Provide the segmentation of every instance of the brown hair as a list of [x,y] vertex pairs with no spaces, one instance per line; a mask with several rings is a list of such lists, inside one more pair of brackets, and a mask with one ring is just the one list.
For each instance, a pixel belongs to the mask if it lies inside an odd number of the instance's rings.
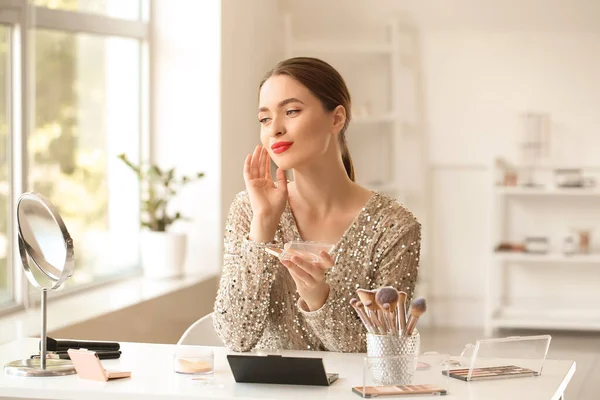
[[351,99],[349,91],[344,80],[337,70],[327,63],[317,58],[305,57],[296,57],[284,60],[280,62],[270,71],[265,76],[259,87],[259,91],[268,78],[279,75],[286,75],[294,79],[309,89],[321,102],[327,111],[333,111],[337,106],[342,105],[346,111],[346,120],[344,125],[339,134],[339,142],[341,150],[343,163],[350,180],[355,181],[354,167],[345,136],[345,132],[351,120]]

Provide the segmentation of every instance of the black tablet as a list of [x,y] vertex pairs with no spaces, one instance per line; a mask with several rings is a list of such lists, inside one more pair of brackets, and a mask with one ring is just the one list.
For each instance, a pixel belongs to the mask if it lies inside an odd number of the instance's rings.
[[338,379],[339,375],[332,373],[326,373],[322,358],[293,357],[286,357],[279,355],[270,355],[264,356],[229,354],[227,358],[236,382],[253,383],[285,384],[292,385],[307,385],[328,386]]

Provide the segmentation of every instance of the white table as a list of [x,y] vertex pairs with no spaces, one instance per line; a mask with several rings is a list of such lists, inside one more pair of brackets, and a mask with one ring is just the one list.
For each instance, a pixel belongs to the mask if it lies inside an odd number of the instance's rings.
[[[322,357],[328,372],[337,372],[341,377],[331,386],[325,387],[251,384],[235,383],[226,359],[227,349],[215,346],[215,375],[212,381],[192,380],[190,376],[177,374],[172,371],[172,358],[175,346],[171,345],[136,343],[121,343],[122,355],[119,360],[102,360],[106,369],[123,369],[132,371],[132,378],[103,382],[84,380],[75,375],[59,377],[17,377],[0,373],[0,398],[89,399],[108,399],[112,400],[129,399],[231,399],[235,398],[254,399],[361,399],[351,391],[351,387],[362,385],[362,370],[364,354],[349,354],[302,351],[284,351],[279,353],[284,355]],[[575,363],[571,361],[546,360],[542,375],[538,377],[472,382],[465,382],[449,378],[447,399],[499,400],[514,399],[542,400],[560,399],[575,371]],[[0,346],[0,366],[17,359],[25,358],[35,353],[39,339],[28,338]]]

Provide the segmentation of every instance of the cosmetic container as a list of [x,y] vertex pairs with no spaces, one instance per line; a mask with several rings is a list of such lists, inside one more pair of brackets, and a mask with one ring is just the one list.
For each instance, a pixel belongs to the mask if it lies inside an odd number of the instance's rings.
[[175,372],[183,374],[197,375],[210,374],[214,372],[214,354],[212,349],[202,346],[178,345],[173,358],[173,367]]

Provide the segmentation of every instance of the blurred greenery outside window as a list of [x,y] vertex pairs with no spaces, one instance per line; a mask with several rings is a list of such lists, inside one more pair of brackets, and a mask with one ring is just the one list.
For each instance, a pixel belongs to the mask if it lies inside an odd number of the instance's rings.
[[[61,15],[62,18],[78,18],[80,13],[108,17],[102,34],[47,27],[31,29],[27,34],[32,47],[31,67],[35,94],[28,99],[32,114],[32,126],[27,139],[27,190],[36,191],[49,198],[58,209],[74,242],[75,256],[75,272],[61,290],[90,285],[132,274],[138,267],[139,187],[134,177],[125,172],[116,154],[125,152],[134,158],[139,157],[142,137],[142,108],[145,92],[142,78],[144,38],[110,34],[111,18],[142,21],[143,0],[35,0],[34,22],[39,10],[47,9],[73,12]],[[7,255],[12,242],[10,238],[10,187],[8,158],[10,150],[7,145],[11,133],[6,113],[10,96],[5,66],[10,64],[8,29],[0,25],[0,157],[0,205],[2,212],[0,222],[0,309],[15,301],[11,271],[19,271],[20,265],[14,268]],[[29,286],[31,294],[36,290]]]

